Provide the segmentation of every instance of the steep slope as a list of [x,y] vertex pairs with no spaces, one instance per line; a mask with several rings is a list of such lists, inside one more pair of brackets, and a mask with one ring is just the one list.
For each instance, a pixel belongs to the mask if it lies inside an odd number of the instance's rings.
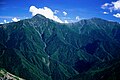
[[86,72],[80,74],[70,78],[70,79],[67,80],[120,80],[120,75],[119,77],[120,71],[120,67],[119,69],[120,65],[120,60],[119,59],[115,59],[115,60],[105,62],[99,63],[95,64],[97,65],[92,66],[92,68]]
[[78,75],[79,73],[83,73],[89,70],[97,63],[101,63],[101,64],[107,61],[109,62],[110,61],[114,59],[120,58],[120,41],[119,37],[120,33],[120,24],[115,22],[112,22],[104,20],[98,18],[94,18],[86,20],[82,20],[76,23],[65,24],[61,24],[48,19],[41,15],[37,15],[33,17],[33,18],[20,21],[19,22],[0,25],[0,66],[5,68],[8,71],[15,74],[16,75],[28,80],[66,80],[70,78],[72,76]]
[[[43,28],[43,30],[48,27],[47,24],[48,23],[52,24],[51,25],[52,28],[52,25],[58,24],[40,15],[37,15],[31,19],[21,21],[17,23],[13,23],[2,25],[0,29],[1,36],[0,45],[1,43],[0,47],[1,51],[0,66],[3,67],[10,72],[15,74],[26,79],[31,80],[35,79],[36,80],[41,80],[39,79],[46,80],[55,80],[59,77],[58,76],[60,77],[59,80],[63,79],[64,80],[68,78],[73,75],[77,74],[77,73],[73,68],[54,59],[47,54],[45,50],[46,48],[46,44],[43,39],[42,35],[43,33],[39,31],[40,28]],[[46,22],[44,25],[44,19]],[[38,26],[36,28],[35,24],[36,25]],[[37,22],[38,23],[38,24],[35,23]],[[38,27],[39,29],[37,29]],[[38,22],[37,21],[40,21]],[[40,26],[41,25],[43,26]]]

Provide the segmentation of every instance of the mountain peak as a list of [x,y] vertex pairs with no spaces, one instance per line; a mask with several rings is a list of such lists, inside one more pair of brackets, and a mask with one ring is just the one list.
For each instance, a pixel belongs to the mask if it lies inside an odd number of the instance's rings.
[[36,14],[36,15],[32,17],[34,18],[45,19],[46,17],[40,14]]

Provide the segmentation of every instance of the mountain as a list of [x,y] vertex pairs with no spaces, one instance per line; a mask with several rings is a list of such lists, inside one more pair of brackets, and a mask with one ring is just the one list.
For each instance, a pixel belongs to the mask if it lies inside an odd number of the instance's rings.
[[77,75],[73,76],[67,80],[119,80],[120,78],[119,74],[120,72],[120,67],[119,69],[120,65],[120,60],[119,59],[117,60],[113,60],[108,62],[98,63],[96,65],[92,66],[92,68],[87,71],[83,73],[81,73]]
[[[116,22],[113,22],[105,20],[98,18],[94,18],[82,20],[76,23],[62,24],[59,23],[44,17],[44,16],[40,15],[36,15],[30,19],[20,20],[22,21],[6,24],[0,25],[0,67],[5,68],[7,71],[27,80],[66,80],[70,79],[85,73],[85,72],[94,71],[94,66],[98,65],[97,68],[100,67],[99,70],[109,67],[114,64],[109,65],[101,67],[97,64],[107,64],[113,61],[114,60],[116,60],[116,63],[119,62],[120,54],[120,24]],[[105,71],[101,71],[100,74],[101,74]]]

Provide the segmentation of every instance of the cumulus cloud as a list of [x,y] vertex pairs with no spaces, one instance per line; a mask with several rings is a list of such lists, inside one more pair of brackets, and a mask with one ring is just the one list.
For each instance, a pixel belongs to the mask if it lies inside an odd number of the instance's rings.
[[7,23],[6,19],[5,21],[4,19],[4,23]]
[[18,20],[15,16],[13,19],[12,17],[12,21],[3,20],[3,22],[0,22],[0,24],[8,23],[13,22],[17,22],[21,20],[19,18]]
[[60,11],[56,10],[55,9],[54,14],[56,14]]
[[64,22],[65,23],[69,23],[66,19]]
[[68,13],[64,11],[63,13],[65,17],[67,14]]
[[19,18],[18,20],[15,16],[13,19],[12,17],[12,21],[17,22],[21,20]]
[[79,16],[78,16],[76,16],[76,20],[78,20],[79,22],[80,18]]
[[116,13],[118,14],[113,14],[114,17],[119,18],[120,18],[120,13]]
[[110,14],[107,12],[103,12],[103,14]]
[[108,3],[106,3],[101,6],[102,9],[109,9],[111,13],[113,10],[116,11],[120,10],[120,0],[117,0],[119,1]]
[[106,3],[102,5],[101,8],[105,9],[109,4],[110,3]]
[[32,16],[37,15],[35,14],[40,14],[46,17],[47,18],[51,19],[58,22],[63,23],[62,20],[59,19],[58,16],[55,15],[54,11],[53,11],[49,8],[48,7],[40,8],[36,8],[35,6],[31,6],[29,10],[32,14]]
[[9,23],[9,21],[5,20],[4,19],[4,23]]
[[[119,0],[112,2],[103,4],[101,7],[102,9],[106,9],[110,11],[112,13],[116,11],[117,12],[119,12],[120,10],[120,0]],[[113,14],[114,17],[119,18],[120,18],[120,13],[116,13],[118,14]],[[103,14],[109,14],[109,12],[103,12]]]
[[5,24],[2,22],[0,22],[0,24]]
[[102,9],[106,9],[110,7],[111,6],[113,5],[109,3],[106,3],[101,6]]
[[112,2],[114,10],[120,10],[120,0],[119,0],[115,2]]

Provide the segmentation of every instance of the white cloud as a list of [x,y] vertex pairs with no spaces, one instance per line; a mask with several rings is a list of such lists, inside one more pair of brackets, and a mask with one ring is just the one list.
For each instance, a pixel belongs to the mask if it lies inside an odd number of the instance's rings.
[[65,23],[69,23],[66,19],[64,22]]
[[120,10],[120,0],[119,0],[115,2],[113,2],[111,3],[115,6],[113,6],[114,10]]
[[4,20],[4,23],[10,23],[6,20]]
[[64,11],[63,13],[65,17],[67,14],[68,13]]
[[107,12],[103,12],[103,14],[110,14]]
[[80,18],[79,16],[78,16],[76,16],[76,20],[78,20],[79,22]]
[[4,23],[7,23],[6,19],[5,21],[4,19]]
[[9,21],[5,20],[4,19],[4,23],[9,23]]
[[54,12],[49,8],[48,7],[40,8],[36,8],[35,6],[31,6],[29,10],[32,14],[32,16],[37,15],[35,14],[40,14],[46,17],[47,18],[51,19],[58,22],[63,23],[62,20],[59,19],[58,16],[56,16]]
[[119,11],[120,9],[120,0],[115,1],[117,2],[106,3],[101,6],[102,9],[107,9],[111,11],[109,12],[113,12],[113,9],[115,11]]
[[0,22],[0,24],[5,24],[2,22]]
[[56,10],[55,9],[54,14],[56,14],[60,11]]
[[15,16],[13,19],[12,17],[12,21],[17,22],[21,20],[19,18],[18,20]]
[[109,8],[107,7],[112,6],[112,4],[108,3],[106,3],[102,5],[101,8],[104,9]]
[[119,18],[120,18],[120,13],[116,13],[118,14],[113,14],[114,17]]

